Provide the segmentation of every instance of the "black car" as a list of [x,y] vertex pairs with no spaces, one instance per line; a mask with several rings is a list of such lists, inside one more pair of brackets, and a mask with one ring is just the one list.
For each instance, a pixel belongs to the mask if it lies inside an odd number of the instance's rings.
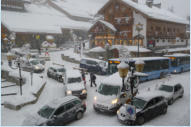
[[133,104],[134,107],[135,105],[135,109],[136,111],[134,112],[136,117],[133,119],[128,116],[130,116],[127,110],[129,105],[127,104],[123,105],[117,112],[117,117],[120,122],[126,124],[134,124],[141,125],[145,123],[147,121],[152,119],[157,116],[161,114],[165,114],[167,112],[168,104],[166,98],[162,96],[149,94],[147,93],[143,93],[145,94],[138,94],[135,99],[134,97]]
[[52,78],[60,82],[63,82],[63,76],[65,75],[66,69],[64,67],[60,66],[52,66],[48,68],[47,72],[47,76],[50,78]]
[[31,125],[29,126],[36,125],[48,125],[53,126],[64,125],[76,119],[77,120],[81,119],[82,118],[84,113],[86,110],[86,106],[85,102],[82,102],[78,97],[72,96],[66,96],[66,97],[54,100],[49,103],[41,108],[38,112],[25,118],[24,122],[23,120],[23,125]]

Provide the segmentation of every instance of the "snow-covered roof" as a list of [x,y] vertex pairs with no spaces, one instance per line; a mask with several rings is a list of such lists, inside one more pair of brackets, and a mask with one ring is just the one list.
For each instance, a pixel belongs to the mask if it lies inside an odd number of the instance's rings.
[[164,9],[155,7],[156,6],[152,6],[152,8],[149,7],[145,4],[139,3],[141,2],[136,3],[131,0],[121,0],[130,6],[138,10],[146,15],[150,18],[160,20],[172,22],[184,24],[189,24],[189,21],[176,15],[173,13]]
[[77,97],[73,96],[65,96],[65,97],[52,100],[51,102],[47,104],[49,106],[53,108],[56,108],[62,104],[74,99],[77,99]]
[[89,52],[105,52],[106,50],[104,48],[100,47],[96,47],[91,49],[90,48]]
[[110,0],[53,0],[55,1],[51,1],[61,8],[71,15],[81,17],[89,18],[93,18],[93,17],[101,7],[103,7],[105,3],[106,3]]
[[110,23],[106,21],[100,20],[99,21],[111,29],[111,30],[116,31],[117,31],[115,27]]
[[[152,60],[165,59],[170,59],[166,57],[138,57],[136,58],[129,58],[126,60],[131,61],[135,61],[140,60],[145,61]],[[116,61],[120,61],[120,59],[118,58],[114,58],[116,59],[110,59],[108,60]]]
[[174,52],[181,51],[190,50],[190,49],[189,45],[188,47],[176,48],[164,49],[156,51],[156,53],[160,53],[165,51],[163,50],[167,50],[169,52]]
[[77,21],[72,20],[65,15],[60,12],[57,11],[48,5],[47,4],[43,5],[29,4],[25,6],[27,7],[26,8],[27,12],[22,12],[8,11],[2,10],[1,15],[1,21],[3,25],[13,32],[34,32],[38,33],[61,34],[62,32],[61,28],[74,29],[80,29],[87,30],[90,28],[91,24],[87,22]]
[[[137,52],[138,51],[138,47],[136,46],[128,46],[116,45],[112,45],[110,49],[115,49],[115,48],[119,50],[122,48],[130,52]],[[139,52],[151,52],[151,50],[141,47],[139,47]]]
[[165,55],[163,56],[172,57],[178,57],[187,56],[191,56],[188,54],[179,53],[175,53],[171,55]]

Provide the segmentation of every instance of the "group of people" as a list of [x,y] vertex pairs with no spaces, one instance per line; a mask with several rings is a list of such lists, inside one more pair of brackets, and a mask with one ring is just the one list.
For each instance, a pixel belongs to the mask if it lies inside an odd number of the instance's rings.
[[[95,74],[91,73],[90,74],[90,87],[93,87],[93,84],[96,88],[97,86],[96,81],[96,77]],[[83,79],[85,86],[86,84],[86,79],[85,72],[82,70],[81,74],[82,72],[82,81]]]

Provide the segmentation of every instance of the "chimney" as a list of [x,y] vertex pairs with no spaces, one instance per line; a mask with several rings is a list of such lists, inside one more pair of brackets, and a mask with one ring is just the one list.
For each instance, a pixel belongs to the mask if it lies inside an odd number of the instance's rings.
[[146,0],[146,5],[151,8],[152,8],[153,2],[153,0]]
[[132,0],[133,2],[138,3],[138,0]]
[[158,8],[161,8],[161,3],[157,3],[159,4],[154,4],[152,5]]

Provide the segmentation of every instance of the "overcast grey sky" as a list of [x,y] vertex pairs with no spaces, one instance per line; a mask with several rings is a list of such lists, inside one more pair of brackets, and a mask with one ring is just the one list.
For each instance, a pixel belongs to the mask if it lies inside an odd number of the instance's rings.
[[160,0],[162,3],[163,5],[161,6],[165,8],[169,8],[173,6],[174,6],[174,12],[178,15],[185,18],[189,15],[190,15],[190,0]]

